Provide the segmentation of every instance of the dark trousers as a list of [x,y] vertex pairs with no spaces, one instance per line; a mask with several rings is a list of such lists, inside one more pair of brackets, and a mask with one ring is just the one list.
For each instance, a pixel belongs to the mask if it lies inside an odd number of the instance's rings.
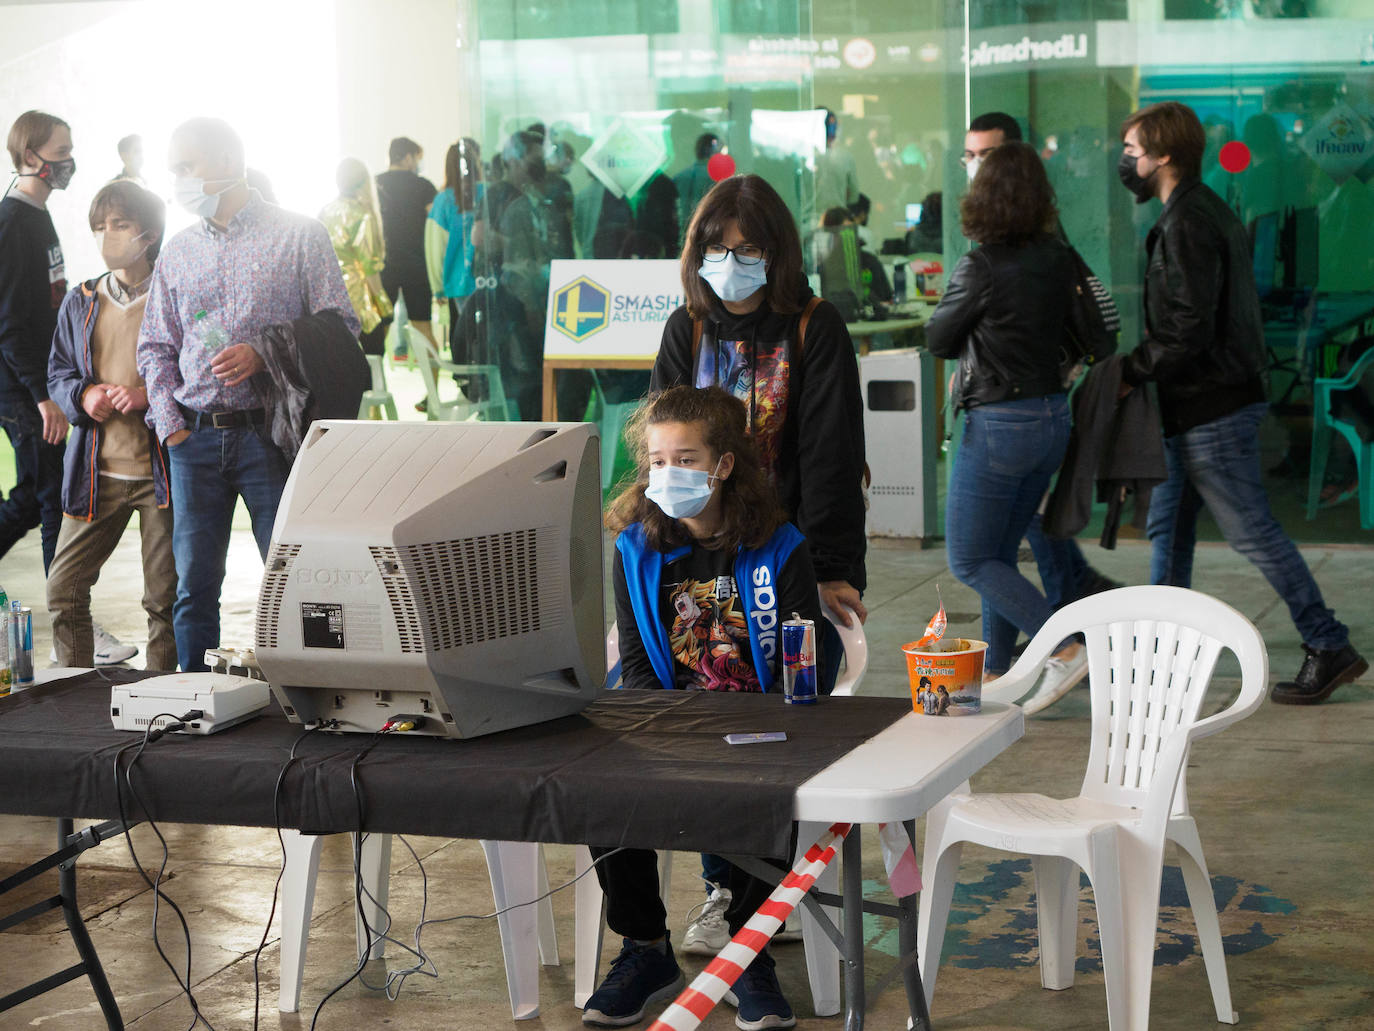
[[[64,445],[49,445],[42,438],[42,425],[36,409],[32,413],[15,411],[18,405],[4,400],[0,418],[14,453],[16,482],[0,505],[0,557],[4,556],[31,529],[41,526],[42,551],[45,574],[53,559],[62,522],[61,497]],[[23,403],[32,407],[32,402],[25,399]]]
[[[666,910],[660,894],[656,853],[652,850],[624,849],[609,855],[615,850],[593,846],[590,850],[597,863],[596,872],[607,902],[607,925],[617,934],[638,941],[656,940],[667,933]],[[767,899],[775,885],[751,876],[732,864],[726,864],[725,886],[733,895],[726,913],[726,920],[733,937]],[[788,866],[776,860],[767,860],[778,867],[778,881],[782,878]]]

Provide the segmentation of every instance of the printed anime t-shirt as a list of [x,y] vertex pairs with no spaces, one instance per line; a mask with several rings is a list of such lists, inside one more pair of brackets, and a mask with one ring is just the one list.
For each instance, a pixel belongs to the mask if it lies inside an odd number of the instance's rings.
[[673,657],[676,686],[680,689],[757,692],[761,690],[753,665],[744,602],[739,593],[733,573],[735,556],[731,551],[694,548],[680,558],[663,564],[660,609],[668,634],[670,651]]
[[[757,345],[752,340],[717,340],[711,347],[704,340],[699,354],[694,381],[695,387],[720,386],[742,401],[750,413],[753,439],[763,467],[775,485],[780,457],[782,429],[786,419],[790,363],[787,342]],[[752,356],[750,352],[756,345],[758,349]]]

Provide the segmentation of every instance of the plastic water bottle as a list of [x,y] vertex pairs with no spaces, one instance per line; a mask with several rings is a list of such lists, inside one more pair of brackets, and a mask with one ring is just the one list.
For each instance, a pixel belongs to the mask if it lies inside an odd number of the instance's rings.
[[194,314],[192,332],[198,335],[200,342],[211,355],[217,353],[229,344],[229,335],[226,329],[217,321],[211,318],[206,310],[202,309]]
[[9,658],[8,639],[9,602],[5,589],[0,584],[0,696],[8,695],[11,691],[12,675]]

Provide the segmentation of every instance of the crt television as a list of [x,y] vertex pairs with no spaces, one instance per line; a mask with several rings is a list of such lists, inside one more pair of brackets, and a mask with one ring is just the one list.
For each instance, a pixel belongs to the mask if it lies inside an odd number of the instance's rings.
[[595,426],[580,424],[318,421],[311,426],[289,476],[273,530],[256,613],[255,656],[280,705],[293,722],[336,721],[336,730],[374,732],[398,715],[415,716],[418,733],[454,738],[472,737],[574,714],[586,706],[603,686],[605,668],[599,439]]

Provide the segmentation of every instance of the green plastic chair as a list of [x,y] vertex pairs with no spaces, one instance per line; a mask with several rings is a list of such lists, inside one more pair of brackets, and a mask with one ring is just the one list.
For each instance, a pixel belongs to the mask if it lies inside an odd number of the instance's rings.
[[386,336],[386,347],[388,354],[399,364],[403,364],[412,371],[418,366],[414,352],[407,349],[402,351],[401,345],[404,338],[400,331],[400,327],[409,327],[409,317],[403,289],[398,289],[393,314],[393,323]]
[[[405,331],[410,353],[418,357],[418,364],[426,390],[426,418],[431,421],[462,421],[473,419],[484,421],[519,421],[519,412],[506,397],[499,367],[495,365],[460,364],[441,357],[428,339],[419,331],[407,325]],[[441,369],[457,376],[485,379],[487,386],[487,397],[479,402],[470,400],[460,392],[459,398],[446,400],[440,397],[437,371]]]
[[384,356],[366,355],[371,375],[371,387],[363,393],[359,409],[358,420],[381,418],[373,413],[382,410],[391,421],[399,419],[393,394],[389,391],[386,381],[384,367]]
[[1374,530],[1374,442],[1364,440],[1353,423],[1336,418],[1331,411],[1333,396],[1337,392],[1361,389],[1362,379],[1374,363],[1374,347],[1363,354],[1343,378],[1317,378],[1313,380],[1313,425],[1306,519],[1313,520],[1317,512],[1334,431],[1340,433],[1349,442],[1356,459],[1361,529]]
[[595,421],[600,428],[601,448],[602,489],[603,497],[628,474],[634,474],[634,463],[624,440],[624,429],[630,419],[642,404],[642,398],[631,402],[611,403],[607,401],[604,387],[595,370],[590,370],[595,388],[588,412],[588,421]]

